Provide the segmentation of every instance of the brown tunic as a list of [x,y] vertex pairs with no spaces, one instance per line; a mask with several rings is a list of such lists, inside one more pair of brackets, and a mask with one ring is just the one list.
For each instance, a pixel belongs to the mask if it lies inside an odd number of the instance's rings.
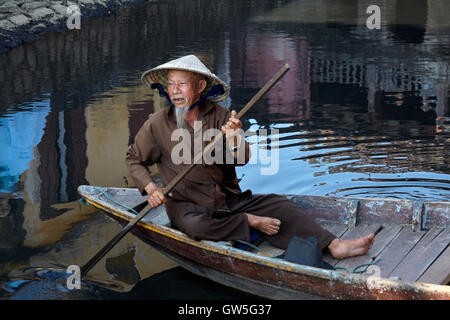
[[[245,163],[219,164],[197,164],[179,183],[172,191],[172,196],[167,198],[166,208],[171,224],[192,238],[221,241],[240,240],[249,241],[249,227],[247,217],[244,212],[256,215],[278,218],[282,223],[279,231],[275,236],[262,235],[272,244],[285,249],[294,234],[302,237],[315,236],[323,250],[335,237],[302,213],[298,206],[286,198],[278,195],[252,195],[249,190],[244,193],[240,189],[234,166],[246,164],[250,158],[249,143],[245,142]],[[152,181],[148,167],[156,162],[163,185],[167,185],[187,164],[174,164],[172,160],[172,151],[181,141],[171,141],[172,132],[177,128],[173,106],[151,115],[138,132],[135,138],[134,144],[130,145],[126,157],[126,164],[140,192],[145,195],[145,186]],[[208,129],[220,129],[229,119],[230,113],[227,109],[207,100],[199,106],[199,115],[197,121],[201,121],[202,127],[194,131],[189,125],[186,129],[190,132],[191,144]],[[225,142],[222,146],[224,158],[228,155],[228,159],[233,158]],[[191,159],[195,156],[192,146]]]

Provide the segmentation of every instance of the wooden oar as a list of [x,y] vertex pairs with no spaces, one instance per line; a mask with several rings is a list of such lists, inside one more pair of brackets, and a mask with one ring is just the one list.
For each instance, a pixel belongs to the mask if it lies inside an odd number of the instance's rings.
[[[89,270],[125,236],[151,209],[151,207],[148,203],[127,225],[123,230],[112,239],[95,255],[83,266],[80,268],[81,274],[81,278],[83,278]],[[195,157],[193,163],[185,167],[163,190],[163,195],[166,196],[183,178],[187,174],[188,174],[195,164],[201,163],[201,159],[203,158],[203,154],[210,151],[218,141],[222,141],[223,132],[216,135],[212,143],[209,143],[202,152]],[[279,70],[265,86],[258,91],[258,92],[236,116],[238,120],[265,95],[284,75],[291,67],[287,64]]]

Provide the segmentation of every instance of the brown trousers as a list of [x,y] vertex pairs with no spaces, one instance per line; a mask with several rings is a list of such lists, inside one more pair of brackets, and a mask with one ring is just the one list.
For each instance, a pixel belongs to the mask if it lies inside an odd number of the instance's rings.
[[247,217],[243,212],[255,215],[280,219],[281,223],[280,229],[278,233],[274,235],[260,234],[272,245],[282,249],[286,249],[292,237],[297,236],[304,238],[311,237],[315,237],[321,250],[325,249],[336,236],[324,229],[311,218],[304,214],[300,208],[292,201],[282,196],[276,194],[258,195],[254,195],[248,190],[240,194],[235,194],[227,193],[227,203],[229,210],[218,210],[214,208],[207,208],[195,205],[189,206],[180,214],[175,217],[175,221],[172,221],[173,225],[185,233],[191,238],[199,240],[228,241],[237,240],[250,241],[250,229],[248,223]]

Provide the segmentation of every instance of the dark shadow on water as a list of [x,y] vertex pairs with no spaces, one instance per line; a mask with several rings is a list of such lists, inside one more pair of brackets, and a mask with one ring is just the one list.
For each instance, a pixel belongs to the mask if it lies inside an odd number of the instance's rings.
[[232,300],[241,299],[245,300],[252,299],[262,299],[251,295],[247,294],[231,288],[220,285],[212,281],[191,273],[180,267],[176,267],[162,272],[142,280],[136,284],[134,288],[129,293],[118,293],[110,291],[106,291],[102,292],[102,299],[127,300],[139,300],[143,299],[156,300]]
[[79,289],[69,289],[67,282],[73,281],[63,269],[44,269],[36,271],[33,276],[6,282],[0,285],[0,300],[123,300],[249,300],[262,299],[219,284],[191,273],[180,267],[176,267],[162,272],[137,282],[130,292],[117,292],[91,282],[82,281]]

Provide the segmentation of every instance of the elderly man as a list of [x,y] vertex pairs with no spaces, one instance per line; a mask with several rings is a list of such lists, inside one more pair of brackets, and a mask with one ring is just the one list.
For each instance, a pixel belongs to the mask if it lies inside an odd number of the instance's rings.
[[[148,195],[148,203],[155,208],[163,202],[172,225],[194,239],[201,240],[229,241],[236,240],[250,241],[250,227],[258,230],[266,240],[276,247],[286,249],[292,237],[316,237],[320,250],[329,249],[334,258],[339,259],[366,253],[373,244],[374,234],[351,240],[341,240],[320,226],[302,212],[300,208],[290,200],[280,195],[253,195],[250,190],[242,192],[239,186],[234,166],[246,164],[250,157],[249,145],[238,133],[242,125],[235,112],[220,106],[215,102],[225,99],[228,95],[227,85],[204,66],[197,57],[190,55],[174,60],[145,72],[142,77],[143,82],[167,98],[171,106],[159,112],[150,115],[137,134],[134,142],[127,151],[126,164],[138,188],[143,195]],[[178,159],[174,159],[174,149],[180,143],[171,138],[176,129],[184,130],[187,136],[187,145],[191,146],[191,160],[195,155],[192,147],[197,142],[196,135],[209,129],[220,129],[225,135],[223,146],[224,156],[228,161],[210,164],[198,163],[172,191],[166,199],[161,189],[152,180],[148,167],[156,162],[163,185],[167,185],[187,164],[179,164]],[[244,162],[238,162],[238,153],[244,154]],[[202,149],[206,145],[206,141],[201,141]]]

